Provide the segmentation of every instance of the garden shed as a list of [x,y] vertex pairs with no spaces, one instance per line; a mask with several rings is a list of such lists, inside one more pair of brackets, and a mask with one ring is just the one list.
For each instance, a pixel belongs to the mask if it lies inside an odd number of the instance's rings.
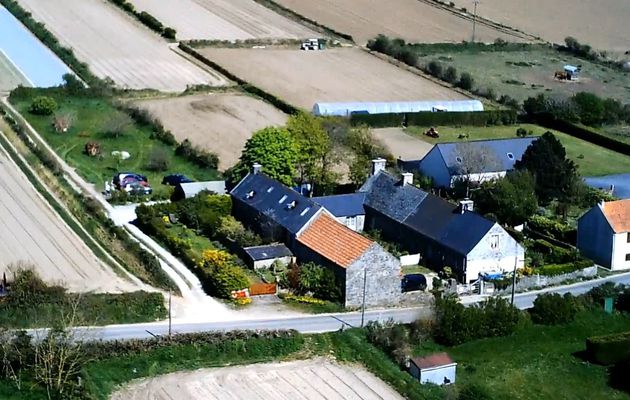
[[445,385],[455,383],[456,375],[456,369],[457,363],[454,362],[447,353],[436,353],[425,357],[417,357],[410,359],[409,366],[409,371],[412,376],[420,381],[421,384],[430,383],[438,385]]
[[255,269],[267,268],[271,266],[274,262],[278,261],[284,265],[288,265],[290,263],[293,256],[292,252],[283,244],[271,244],[271,245],[248,247],[243,249],[247,255],[249,266]]
[[483,104],[478,100],[458,100],[456,101],[417,101],[395,102],[352,102],[330,103],[317,103],[313,106],[312,113],[319,116],[349,116],[354,113],[365,114],[379,114],[402,113],[427,112],[467,112],[484,111]]

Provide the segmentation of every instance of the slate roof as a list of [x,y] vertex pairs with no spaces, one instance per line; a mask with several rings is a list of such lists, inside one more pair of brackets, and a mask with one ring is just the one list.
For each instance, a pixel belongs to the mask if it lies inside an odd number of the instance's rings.
[[207,190],[213,192],[217,194],[226,194],[226,188],[225,181],[206,181],[204,182],[198,182],[182,183],[178,184],[181,188],[186,198],[193,197],[202,191]]
[[410,360],[420,369],[426,369],[440,367],[449,365],[456,364],[447,353],[437,353],[424,357],[415,357]]
[[411,185],[401,185],[400,180],[395,178],[386,172],[381,171],[376,175],[370,178],[360,190],[366,193],[366,206],[371,208],[408,227],[422,235],[462,255],[467,255],[481,240],[494,225],[493,222],[474,212],[461,213],[459,207],[437,196],[428,193]]
[[351,230],[344,225],[340,223],[326,213],[322,213],[297,238],[298,242],[303,244],[323,257],[344,268],[348,267],[372,246],[374,242]]
[[[517,138],[486,140],[480,140],[464,142],[453,142],[436,144],[434,149],[437,150],[444,161],[451,175],[457,175],[461,164],[457,161],[458,153],[458,146],[463,143],[475,147],[483,147],[491,149],[495,154],[501,163],[501,170],[487,170],[483,168],[472,173],[482,173],[504,171],[512,170],[515,162],[521,159],[525,151],[530,144],[539,137],[527,137],[523,138]],[[511,159],[508,154],[512,155]]]
[[[234,200],[242,202],[264,214],[291,233],[295,234],[310,221],[310,220],[321,208],[321,206],[291,189],[261,173],[255,174],[249,173],[230,193]],[[289,206],[294,204],[294,208]]]
[[358,191],[362,193],[366,193],[365,205],[370,207],[391,218],[399,222],[403,222],[429,194],[411,185],[402,185],[402,179],[397,179],[387,173],[381,171],[377,174],[369,178],[363,186]]
[[365,214],[364,203],[366,197],[365,193],[353,193],[349,194],[335,195],[330,196],[314,197],[312,200],[323,207],[336,217],[350,217]]
[[274,244],[270,245],[249,247],[243,249],[250,258],[254,261],[266,260],[293,256],[292,252],[283,244]]
[[602,211],[615,233],[619,233],[630,232],[630,198],[625,200],[621,200],[609,202],[604,202],[601,206]]

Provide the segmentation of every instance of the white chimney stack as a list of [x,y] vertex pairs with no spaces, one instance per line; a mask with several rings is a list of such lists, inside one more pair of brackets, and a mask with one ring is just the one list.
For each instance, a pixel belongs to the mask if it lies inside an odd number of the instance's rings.
[[262,165],[258,163],[254,163],[252,166],[252,173],[255,174],[259,174],[262,170]]
[[474,208],[474,202],[471,200],[467,198],[464,199],[459,202],[460,206],[460,213],[462,214],[465,212],[473,212]]
[[382,158],[372,159],[372,176],[376,175],[379,171],[384,170],[385,170],[386,164],[386,160]]
[[406,185],[412,185],[413,183],[413,173],[405,172],[406,173],[402,173],[402,180],[403,186]]

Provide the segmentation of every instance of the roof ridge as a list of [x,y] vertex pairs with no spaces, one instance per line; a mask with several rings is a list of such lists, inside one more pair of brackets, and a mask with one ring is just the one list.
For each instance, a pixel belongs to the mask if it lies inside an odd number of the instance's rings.
[[436,143],[435,146],[449,145],[453,144],[468,143],[491,142],[506,141],[520,141],[520,140],[524,141],[530,139],[537,139],[542,136],[528,136],[526,137],[502,138],[477,139],[471,140],[466,140],[446,142]]

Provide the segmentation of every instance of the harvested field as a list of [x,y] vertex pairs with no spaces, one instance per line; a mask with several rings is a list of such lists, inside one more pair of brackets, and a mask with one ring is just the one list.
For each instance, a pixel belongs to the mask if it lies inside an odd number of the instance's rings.
[[303,26],[268,9],[252,0],[182,0],[178,1],[166,0],[131,0],[138,11],[146,11],[153,15],[166,25],[176,29],[178,39],[184,40],[197,39],[220,40],[238,40],[272,38],[277,39],[301,39],[319,36],[312,31]]
[[[582,0],[578,2],[567,0],[558,1],[538,0],[521,1],[517,0],[484,0],[479,6],[477,11],[479,15],[497,22],[540,36],[544,39],[558,43],[563,43],[565,37],[570,36],[577,38],[580,42],[589,44],[597,49],[625,52],[630,49],[630,26],[627,22],[630,17],[630,6],[627,0]],[[453,0],[456,5],[462,7],[470,7],[472,3],[468,0]]]
[[292,104],[310,111],[316,102],[355,101],[449,100],[462,99],[467,97],[446,87],[388,63],[357,48],[336,48],[323,51],[306,52],[298,50],[276,49],[240,49],[206,48],[197,50],[203,55],[243,79],[252,83]]
[[[357,43],[362,45],[379,34],[384,34],[391,37],[399,37],[412,42],[423,42],[427,43],[442,42],[460,42],[464,40],[470,40],[472,33],[472,23],[468,20],[426,3],[416,0],[322,0],[318,1],[300,0],[275,0],[280,4],[302,15],[343,33],[350,34]],[[491,42],[498,38],[513,41],[518,40],[516,37],[482,25],[478,24],[476,28],[476,39],[482,41]]]
[[158,118],[164,126],[174,134],[178,141],[188,139],[194,144],[217,154],[220,161],[219,169],[224,170],[236,164],[246,141],[250,138],[253,132],[268,126],[284,125],[287,119],[286,115],[271,105],[255,98],[245,95],[233,93],[217,93],[191,96],[137,101],[135,105],[147,110],[154,116]]
[[172,50],[167,43],[156,34],[141,25],[105,0],[84,0],[80,1],[64,0],[21,0],[20,4],[30,11],[35,19],[43,23],[59,39],[60,43],[73,49],[78,59],[87,63],[94,74],[102,78],[110,77],[120,87],[136,89],[150,88],[170,92],[184,91],[187,85],[202,84],[217,86],[226,84],[226,80],[216,72],[205,70],[187,60]]
[[98,259],[81,240],[61,219],[44,200],[17,167],[7,156],[4,150],[0,148],[0,224],[3,228],[0,233],[0,273],[7,272],[7,264],[24,262],[33,264],[36,270],[46,282],[62,284],[71,291],[79,292],[88,291],[99,291],[103,292],[137,290],[133,284],[124,281]]
[[6,57],[0,48],[0,93],[5,92],[9,92],[13,89],[19,85],[26,86],[31,86],[29,81],[24,74],[19,71],[11,61]]
[[347,399],[364,400],[400,400],[404,398],[374,375],[359,367],[335,364],[326,360],[314,360],[220,368],[170,374],[154,378],[141,380],[114,394],[111,400],[138,400],[142,399],[163,400],[217,400],[222,399],[239,400],[262,399],[291,400],[299,399],[308,400],[343,400]]
[[403,160],[417,160],[421,159],[432,149],[433,145],[408,134],[401,128],[384,128],[380,129],[373,129],[372,132],[373,137],[380,143],[396,158],[400,158]]

